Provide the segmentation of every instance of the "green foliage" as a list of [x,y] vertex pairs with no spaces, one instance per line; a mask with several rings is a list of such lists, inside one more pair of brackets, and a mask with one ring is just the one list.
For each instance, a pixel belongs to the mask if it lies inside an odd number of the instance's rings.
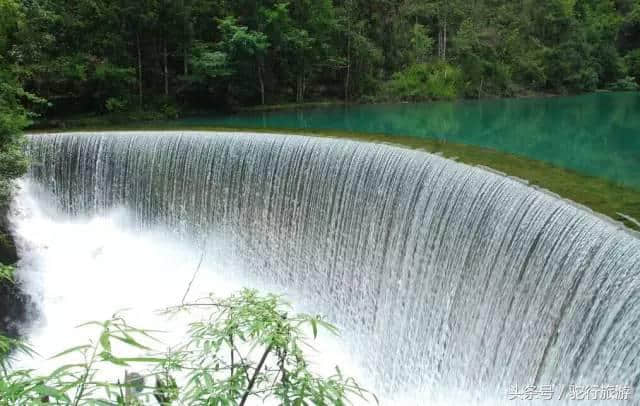
[[616,91],[638,91],[640,88],[634,77],[627,76],[627,77],[620,79],[614,83],[609,86],[609,90]]
[[405,70],[394,75],[392,80],[387,85],[387,91],[393,99],[416,101],[429,100],[448,100],[455,99],[460,93],[462,86],[462,76],[460,70],[453,66],[443,62],[438,62],[429,64],[415,64],[410,66]]
[[0,0],[0,205],[6,206],[11,189],[11,181],[24,173],[27,168],[27,161],[23,151],[24,139],[22,135],[22,130],[31,123],[32,114],[24,106],[45,104],[43,100],[24,90],[20,83],[18,76],[19,70],[16,61],[17,57],[15,47],[18,41],[16,37],[25,25],[25,16],[19,2],[12,0]]
[[105,106],[108,112],[118,112],[123,111],[128,107],[131,96],[129,90],[135,82],[135,71],[133,68],[117,66],[107,61],[100,61],[89,64],[89,66],[77,66],[77,68],[83,69],[85,68],[90,69],[87,73],[89,76],[83,81],[91,81],[94,88],[93,98],[105,99]]
[[[22,385],[12,385],[6,378],[13,373],[9,373],[12,363],[17,355],[28,356],[34,357],[38,354],[27,344],[19,340],[5,337],[0,334],[0,396],[0,405],[3,406],[7,403],[3,403],[5,397],[9,399],[23,390],[19,387]],[[29,371],[24,371],[24,373],[15,373],[18,379],[25,378]]]
[[215,50],[213,46],[203,43],[195,43],[193,50],[193,54],[190,61],[192,68],[192,75],[185,78],[190,81],[200,83],[207,83],[207,81],[221,77],[228,76],[233,73],[229,63],[229,58],[227,54],[223,52]]
[[0,50],[6,52],[9,48],[11,44],[10,38],[14,32],[20,29],[20,27],[24,22],[24,16],[20,7],[20,3],[15,0],[0,0]]
[[165,119],[178,119],[180,115],[180,107],[173,103],[165,103],[161,106],[160,111]]
[[113,97],[111,97],[106,100],[105,105],[106,108],[108,112],[113,113],[123,112],[126,108],[127,106],[127,102],[128,101]]
[[27,170],[27,161],[23,151],[23,147],[24,139],[21,132],[30,122],[29,115],[25,108],[21,105],[21,100],[33,97],[17,86],[8,72],[3,72],[0,67],[0,204],[5,206],[11,189],[11,180],[20,176]]
[[624,57],[624,61],[626,69],[628,76],[634,77],[637,81],[640,80],[640,49],[637,49],[631,52],[630,52]]
[[[148,404],[153,398],[160,404],[244,405],[253,400],[275,400],[284,405],[345,405],[352,396],[374,399],[351,378],[345,377],[337,367],[333,376],[323,377],[312,372],[305,354],[309,347],[308,341],[317,338],[321,330],[336,334],[336,329],[319,317],[301,314],[289,315],[290,310],[280,297],[272,295],[262,296],[251,290],[244,290],[223,300],[211,296],[190,304],[185,304],[164,311],[170,315],[200,309],[208,310],[207,317],[191,324],[186,341],[179,346],[164,352],[153,351],[149,346],[158,343],[153,336],[158,332],[134,328],[118,315],[104,322],[90,322],[80,327],[96,329],[95,338],[86,344],[68,349],[52,358],[70,360],[48,375],[38,376],[34,371],[12,371],[5,369],[0,384],[0,405],[34,405],[51,402],[73,405],[127,405]],[[99,372],[108,365],[123,372],[124,380],[120,382],[103,381]],[[15,347],[16,342],[0,338],[0,351]],[[142,353],[135,356],[117,356],[124,348]],[[33,355],[32,349],[22,345],[19,350]],[[145,373],[127,372],[134,367]]]
[[21,104],[21,99],[31,96],[19,86],[12,69],[11,60],[7,55],[12,46],[12,36],[23,22],[23,16],[19,8],[18,3],[11,0],[0,0],[0,7],[0,199],[5,199],[9,180],[21,175],[26,169],[26,162],[22,154],[22,139],[20,135],[21,130],[30,123],[27,112]]
[[413,58],[415,62],[419,63],[423,63],[428,61],[431,56],[433,52],[434,41],[429,35],[425,26],[420,24],[416,23],[413,27],[411,42],[413,54]]
[[222,39],[220,45],[221,48],[234,57],[240,62],[244,57],[251,56],[255,56],[263,53],[269,45],[266,35],[261,32],[250,30],[245,26],[237,25],[237,19],[233,17],[227,17],[219,21],[219,29],[222,34]]
[[3,265],[5,264],[0,263],[0,284],[5,283],[3,282],[8,282],[12,283],[15,270],[15,268],[11,266]]
[[[433,64],[436,59],[455,68],[462,76],[454,97],[515,96],[539,92],[572,93],[607,88],[628,76],[639,79],[640,9],[636,1],[592,0],[588,1],[558,0],[488,1],[467,2],[460,0],[247,0],[231,2],[213,2],[205,0],[124,2],[120,0],[78,0],[72,8],[62,0],[33,1],[1,0],[0,5],[0,43],[3,71],[10,71],[16,85],[54,102],[46,114],[53,116],[123,112],[122,102],[128,110],[154,110],[161,99],[185,108],[208,109],[249,104],[303,102],[309,97],[317,99],[374,100],[379,95],[389,97],[387,80],[405,76],[413,65]],[[416,99],[450,97],[450,87],[427,97],[415,95]]]

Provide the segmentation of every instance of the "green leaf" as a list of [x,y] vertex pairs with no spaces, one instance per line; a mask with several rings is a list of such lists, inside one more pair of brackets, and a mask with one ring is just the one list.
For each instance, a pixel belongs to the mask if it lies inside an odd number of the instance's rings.
[[140,349],[146,350],[150,350],[151,349],[141,344],[129,335],[123,332],[124,336],[126,337],[121,337],[116,335],[112,335],[111,337],[120,341],[130,346],[136,347]]
[[58,368],[52,372],[49,376],[51,378],[56,378],[60,375],[69,370],[75,368],[81,368],[85,366],[84,364],[67,364],[69,365],[64,365]]
[[114,355],[109,352],[103,351],[105,352],[100,353],[100,357],[105,361],[119,366],[128,366],[128,365],[124,360],[114,356]]
[[52,397],[57,400],[69,402],[70,401],[66,394],[54,388],[44,385],[38,385],[33,389],[41,397],[48,396]]
[[105,351],[110,352],[111,352],[111,344],[109,339],[110,335],[108,330],[105,330],[101,335],[99,340],[102,347]]
[[59,358],[74,352],[78,352],[91,348],[91,346],[89,345],[82,345],[74,347],[73,347],[66,350],[58,354],[57,354],[50,358],[50,359],[54,359]]
[[96,326],[103,327],[103,323],[100,323],[96,321],[90,321],[76,326],[76,328],[80,328],[90,326]]
[[131,362],[138,363],[142,362],[147,363],[162,363],[166,361],[166,359],[164,358],[150,357],[133,357],[131,358],[118,358],[120,361],[128,363]]

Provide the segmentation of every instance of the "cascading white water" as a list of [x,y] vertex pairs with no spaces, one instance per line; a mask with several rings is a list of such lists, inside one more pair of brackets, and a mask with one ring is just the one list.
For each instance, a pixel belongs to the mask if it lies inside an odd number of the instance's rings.
[[[202,258],[202,250],[172,238],[166,229],[154,228],[141,233],[132,232],[126,208],[109,210],[99,216],[71,218],[50,205],[53,198],[30,180],[20,182],[11,213],[11,218],[22,258],[18,274],[22,285],[33,299],[41,313],[34,316],[34,322],[24,327],[29,342],[40,354],[34,357],[22,356],[14,367],[21,369],[34,369],[47,374],[63,364],[82,361],[79,357],[49,358],[64,350],[96,339],[99,329],[77,327],[87,322],[109,320],[115,312],[122,314],[130,325],[154,330],[153,337],[161,341],[144,342],[157,352],[182,344],[190,322],[209,315],[206,311],[169,316],[158,313],[163,309],[181,303],[186,292],[187,303],[212,293],[223,297],[244,287],[255,287],[251,280],[243,279],[239,270],[223,269],[214,258]],[[360,381],[367,381],[340,346],[340,341],[320,330],[320,338],[312,343],[319,351],[309,351],[307,355],[312,364],[312,369],[327,376],[332,375],[336,364],[341,363],[349,376],[360,376]],[[102,364],[100,378],[112,382],[123,379],[122,369]],[[120,346],[115,342],[113,351],[120,356],[141,356],[147,353]],[[135,363],[128,370],[146,374],[153,370],[154,364]]]
[[[85,218],[83,238],[62,236],[56,241],[73,250],[73,244],[93,244],[100,235],[100,224],[114,208],[124,208],[130,220],[120,227],[142,239],[151,250],[163,245],[152,236],[169,234],[176,267],[172,272],[151,254],[140,256],[132,269],[160,270],[170,280],[177,277],[184,281],[202,249],[216,265],[210,267],[210,275],[241,275],[252,285],[284,290],[302,305],[326,313],[343,328],[349,349],[366,370],[379,394],[402,397],[409,405],[454,398],[467,404],[509,404],[506,394],[513,384],[620,384],[637,388],[640,375],[640,342],[636,335],[640,322],[640,240],[583,209],[505,177],[421,152],[356,142],[278,135],[193,133],[95,133],[36,135],[29,137],[33,164],[28,181],[55,195],[56,206],[72,218]],[[126,267],[118,262],[66,276],[81,282],[88,271],[99,278],[135,279],[131,272],[119,275],[112,269]],[[127,249],[146,252],[129,243],[108,248],[113,255]],[[213,279],[201,281],[199,287],[208,291]],[[127,290],[121,297],[141,295]]]

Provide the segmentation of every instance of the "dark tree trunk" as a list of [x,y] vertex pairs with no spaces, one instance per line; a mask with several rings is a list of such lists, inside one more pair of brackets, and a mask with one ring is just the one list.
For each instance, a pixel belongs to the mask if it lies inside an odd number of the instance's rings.
[[351,31],[350,16],[348,16],[347,37],[347,50],[346,71],[344,87],[344,98],[345,102],[349,102],[349,88],[350,84],[351,66]]
[[139,108],[142,109],[143,101],[143,83],[142,58],[142,54],[139,33],[136,33],[137,56],[138,66],[138,100]]
[[298,103],[302,103],[303,101],[303,97],[304,89],[303,91],[304,82],[303,75],[304,74],[300,73],[297,78],[296,88],[297,92],[296,97],[296,102]]
[[442,59],[446,61],[447,41],[447,20],[445,15],[444,19],[443,36],[443,50]]
[[164,92],[165,98],[169,98],[169,81],[168,62],[168,58],[167,41],[165,40],[163,44],[163,61],[164,83]]
[[185,43],[183,51],[183,64],[184,62],[183,71],[183,72],[186,77],[189,73],[188,66],[188,53],[187,44]]
[[261,59],[258,62],[258,76],[259,86],[261,97],[261,104],[265,106],[265,94],[264,73],[264,63]]

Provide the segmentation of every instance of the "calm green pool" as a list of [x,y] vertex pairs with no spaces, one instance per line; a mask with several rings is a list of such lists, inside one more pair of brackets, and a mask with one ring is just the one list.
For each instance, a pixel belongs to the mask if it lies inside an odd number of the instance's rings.
[[291,111],[244,113],[231,116],[183,119],[180,123],[186,126],[215,126],[245,128],[303,129],[334,130],[384,134],[394,136],[406,136],[485,147],[544,162],[591,176],[602,178],[618,184],[640,189],[640,92],[623,93],[598,93],[572,97],[426,103],[416,104],[390,104],[322,107]]

